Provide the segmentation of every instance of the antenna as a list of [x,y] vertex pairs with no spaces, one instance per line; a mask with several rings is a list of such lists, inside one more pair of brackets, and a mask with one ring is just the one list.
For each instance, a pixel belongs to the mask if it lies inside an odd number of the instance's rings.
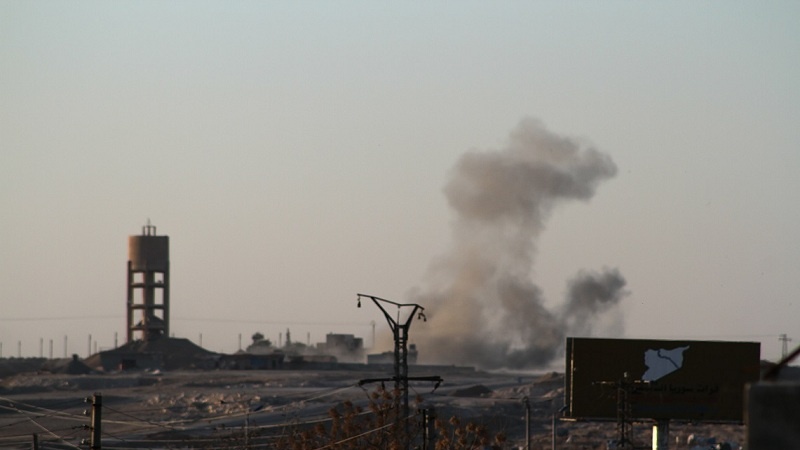
[[142,227],[142,235],[145,236],[155,236],[156,234],[156,228],[151,222],[150,218],[148,218],[147,221],[146,225]]

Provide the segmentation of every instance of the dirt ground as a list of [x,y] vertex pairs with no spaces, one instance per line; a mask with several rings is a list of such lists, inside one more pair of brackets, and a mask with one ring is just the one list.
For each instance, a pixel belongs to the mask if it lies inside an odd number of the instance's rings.
[[[140,372],[109,374],[65,375],[31,371],[0,377],[0,448],[30,449],[36,433],[40,449],[89,448],[79,442],[90,437],[90,419],[84,413],[93,407],[84,401],[97,393],[102,397],[102,448],[273,448],[276,437],[295,427],[327,420],[329,410],[347,400],[364,407],[368,404],[368,396],[380,383],[358,384],[361,379],[387,377],[385,372],[331,370],[321,371],[210,371]],[[435,391],[431,382],[411,382],[412,411],[421,408],[432,410],[441,418],[459,417],[462,423],[471,421],[487,425],[492,433],[503,433],[509,438],[503,448],[525,448],[525,396],[530,404],[532,449],[550,449],[554,443],[558,449],[604,449],[616,435],[616,422],[597,423],[556,421],[555,439],[553,440],[553,416],[563,404],[564,379],[561,373],[517,374],[438,369],[436,374],[415,366],[410,376],[440,375],[445,381]],[[738,443],[744,441],[744,427],[739,425],[704,425],[672,423],[670,429],[671,449],[695,448],[687,443],[690,436],[700,437]],[[650,448],[652,423],[633,424],[633,440],[643,448]]]

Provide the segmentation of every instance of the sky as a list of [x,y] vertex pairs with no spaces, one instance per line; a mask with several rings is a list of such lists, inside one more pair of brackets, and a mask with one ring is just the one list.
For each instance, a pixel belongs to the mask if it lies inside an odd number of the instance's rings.
[[[541,132],[607,158],[611,166],[584,197],[561,199],[546,208],[535,230],[518,229],[529,258],[516,270],[541,292],[542,307],[553,312],[563,307],[577,273],[615,273],[624,279],[624,294],[614,308],[614,327],[592,328],[591,335],[607,337],[758,341],[765,359],[780,358],[782,333],[800,345],[800,202],[800,3],[787,1],[565,2],[256,2],[252,1],[96,2],[1,1],[0,12],[0,336],[3,356],[47,356],[52,340],[54,356],[107,349],[125,341],[127,236],[139,234],[149,219],[170,241],[172,332],[214,351],[234,352],[257,331],[278,342],[290,328],[293,341],[317,343],[328,333],[352,333],[373,345],[373,322],[380,345],[389,328],[380,310],[370,303],[356,307],[357,292],[403,303],[425,299],[432,273],[459,243],[460,213],[449,191],[467,155],[499,155],[513,146],[515,133],[533,123]],[[471,304],[454,302],[445,307],[422,304],[441,318],[470,313]],[[437,322],[414,321],[409,336],[430,334]],[[486,329],[462,330],[480,337]]]

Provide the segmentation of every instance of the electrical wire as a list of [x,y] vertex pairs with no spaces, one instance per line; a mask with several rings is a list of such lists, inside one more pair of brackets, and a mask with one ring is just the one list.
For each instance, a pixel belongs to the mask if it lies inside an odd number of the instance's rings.
[[[48,408],[40,407],[26,403],[12,400],[5,397],[0,397],[0,400],[5,401],[12,405],[20,405],[30,409],[44,411],[50,413],[48,416],[52,416],[53,417],[58,416],[67,420],[76,420],[85,421],[86,417],[82,415],[63,412],[64,411],[59,411]],[[33,413],[33,411],[23,411],[17,408],[4,407],[0,405],[0,408],[15,410],[20,413]]]
[[[203,318],[181,317],[171,317],[172,321],[194,322],[235,323],[261,324],[268,325],[287,325],[310,326],[366,326],[370,323],[354,322],[310,322],[286,320],[284,321],[268,321],[248,319],[228,318]],[[93,315],[71,316],[30,317],[10,317],[0,318],[0,322],[20,322],[43,321],[59,321],[82,320],[117,319],[125,317],[114,313],[113,315]]]
[[183,431],[180,429],[170,426],[171,421],[165,422],[156,422],[144,419],[139,418],[130,414],[126,413],[110,407],[107,405],[103,405],[103,411],[110,411],[133,419],[137,422],[123,421],[108,421],[104,419],[104,422],[119,424],[125,424],[132,425],[144,423],[152,426],[158,428],[163,428],[167,429],[171,431]]
[[[186,430],[188,426],[200,424],[208,424],[217,421],[267,413],[272,414],[291,409],[300,408],[304,405],[317,400],[336,395],[358,386],[357,383],[348,385],[325,389],[285,404],[263,409],[259,411],[247,411],[221,415],[208,418],[159,422],[140,418],[107,405],[103,405],[104,410],[130,418],[135,421],[111,420],[104,420],[104,423],[129,426],[146,425],[126,432],[135,432],[155,428],[160,428],[178,432]],[[27,418],[12,424],[17,424],[29,421],[34,423],[54,438],[74,448],[80,448],[71,444],[54,432],[59,430],[50,430],[35,420],[48,417],[85,422],[89,419],[83,416],[36,406],[22,402],[17,402],[1,396],[0,400],[7,400],[13,407],[7,407],[0,405],[0,408],[13,411],[23,415]],[[308,426],[332,421],[330,417],[314,419],[307,416],[303,420],[264,425],[254,425],[250,427],[255,430],[265,430],[281,428]],[[214,442],[220,439],[186,440],[126,440],[104,429],[104,433],[121,442],[142,445],[164,443],[193,442]],[[286,434],[261,437],[263,439],[275,440]],[[24,411],[14,405],[48,413],[43,414],[32,411]],[[368,409],[357,414],[361,415],[372,414]],[[383,427],[363,433],[365,435],[383,428]],[[164,408],[153,408],[152,410],[159,410]],[[180,428],[173,425],[185,425]],[[213,425],[207,425],[214,430]],[[207,427],[202,427],[197,430],[201,430]],[[104,446],[110,449],[114,447]]]
[[80,447],[74,445],[69,442],[63,438],[47,428],[35,420],[36,419],[31,418],[30,421],[43,430],[55,438],[59,441],[64,443],[66,445],[76,449],[81,450]]
[[[115,439],[124,443],[130,442],[125,439],[114,434],[108,432],[104,429],[101,433],[101,439],[103,435],[104,436],[109,436]],[[146,447],[144,448],[150,448],[148,449],[153,450],[152,447]],[[108,446],[104,444],[104,447],[108,448]],[[149,443],[151,441],[145,441]]]
[[[331,396],[358,386],[356,383],[349,385],[331,388],[320,391],[320,393],[316,395],[287,403],[282,405],[270,406],[259,411],[239,411],[227,414],[219,415],[197,420],[207,422],[217,421],[227,419],[241,418],[249,415],[251,417],[268,413],[280,412],[280,411],[298,407],[312,401]],[[284,396],[290,399],[291,396]]]
[[[355,384],[323,390],[296,401],[275,407],[266,408],[259,411],[241,411],[207,418],[164,422],[155,422],[151,420],[143,419],[104,404],[103,409],[132,419],[136,422],[116,420],[112,421],[104,420],[104,423],[112,423],[120,425],[129,425],[134,426],[143,425],[127,432],[141,432],[149,429],[160,428],[177,432],[184,432],[188,430],[199,431],[206,429],[215,430],[214,422],[217,422],[245,417],[251,417],[266,413],[277,413],[282,410],[300,407],[309,402],[334,395],[357,386]],[[253,430],[268,430],[293,426],[304,426],[331,421],[330,417],[325,418],[288,422],[266,425],[250,425]],[[148,440],[142,442],[161,442]],[[178,428],[174,425],[183,425]],[[193,425],[201,425],[199,428]]]
[[[220,442],[220,437],[215,438],[151,440],[136,440],[126,439],[104,430],[102,435],[107,435],[121,443],[128,443],[130,447],[120,446],[111,446],[107,441],[103,447],[111,450],[118,449],[139,448],[143,445],[176,444],[194,444]],[[272,429],[282,427],[300,427],[333,421],[329,416],[323,419],[307,420],[261,426],[250,426],[252,430]],[[365,436],[392,426],[394,422],[362,433],[319,448],[321,450]],[[316,399],[326,397],[355,386],[353,385],[333,389],[297,402],[302,403]],[[115,409],[104,405],[103,408],[125,416],[131,417],[139,422],[152,423]],[[274,440],[287,436],[284,434],[279,435],[253,437],[254,440]],[[267,449],[272,447],[267,443],[260,444],[256,442],[250,442],[250,448],[255,449],[262,448]],[[231,446],[215,447],[204,447],[207,450],[226,450]],[[367,410],[357,413],[358,416],[372,414],[372,411]],[[227,417],[235,417],[235,415],[217,416],[222,418]],[[404,420],[410,420],[415,415],[411,415]],[[116,423],[126,423],[118,421]]]
[[322,447],[319,447],[313,450],[322,450],[334,447],[340,444],[354,440],[384,429],[392,427],[396,424],[390,423],[380,427],[364,432],[358,435],[354,436],[332,443],[326,445]]

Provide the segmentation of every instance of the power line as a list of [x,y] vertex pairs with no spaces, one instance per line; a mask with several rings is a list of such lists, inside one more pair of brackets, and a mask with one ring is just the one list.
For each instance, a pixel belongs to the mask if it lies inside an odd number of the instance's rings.
[[322,447],[317,447],[319,448],[313,450],[322,450],[334,447],[340,444],[351,441],[387,428],[395,426],[395,423],[390,423],[374,429],[369,430],[358,435],[354,436],[332,443],[326,445]]
[[144,419],[141,419],[130,414],[112,408],[107,405],[103,405],[104,409],[133,419],[138,422],[120,421],[114,421],[104,420],[104,423],[125,424],[147,424],[157,428],[163,428],[167,429],[171,431],[183,431],[180,429],[168,425],[173,422],[156,422]]
[[0,400],[8,401],[11,406],[4,406],[0,405],[0,409],[11,410],[27,416],[28,415],[33,415],[40,414],[33,411],[25,411],[13,406],[15,404],[24,406],[28,408],[35,409],[47,412],[51,414],[43,414],[38,417],[42,418],[49,417],[57,417],[66,420],[80,421],[82,422],[87,420],[83,415],[68,413],[35,406],[20,402],[15,402],[11,400],[0,396]]
[[123,316],[115,315],[83,315],[79,316],[61,316],[39,317],[8,317],[0,318],[0,322],[12,322],[35,321],[52,321],[75,320],[107,319],[114,319],[116,318],[123,319]]
[[[207,318],[197,317],[174,317],[170,319],[174,321],[193,322],[236,323],[260,324],[269,325],[327,326],[370,326],[370,323],[352,322],[303,321],[285,320],[278,321],[272,320],[267,321],[250,319],[226,318],[215,318],[211,317]],[[4,317],[0,318],[0,322],[52,321],[85,320],[108,319],[118,319],[123,320],[125,316],[114,314],[116,315],[92,315],[70,316],[53,316],[31,317]]]
[[[133,441],[129,441],[121,437],[117,436],[114,434],[110,433],[107,431],[103,431],[102,434],[104,436],[109,436],[115,439],[120,442],[127,443],[133,443]],[[146,444],[144,445],[150,444],[153,442],[151,441],[136,441],[139,442]],[[108,450],[113,447],[111,447],[107,446],[109,445],[104,445],[104,447]],[[145,447],[153,450],[152,447],[147,446],[149,447]]]
[[[28,417],[28,420],[41,429],[59,441],[64,443],[64,444],[79,450],[81,449],[73,444],[72,444],[62,437],[56,434],[52,431],[43,425],[38,422],[37,420],[32,417]],[[21,410],[17,410],[19,413],[25,413]]]
[[786,334],[781,334],[778,339],[781,341],[782,345],[782,349],[781,358],[785,358],[788,354],[788,343],[792,341],[791,337],[790,339]]

